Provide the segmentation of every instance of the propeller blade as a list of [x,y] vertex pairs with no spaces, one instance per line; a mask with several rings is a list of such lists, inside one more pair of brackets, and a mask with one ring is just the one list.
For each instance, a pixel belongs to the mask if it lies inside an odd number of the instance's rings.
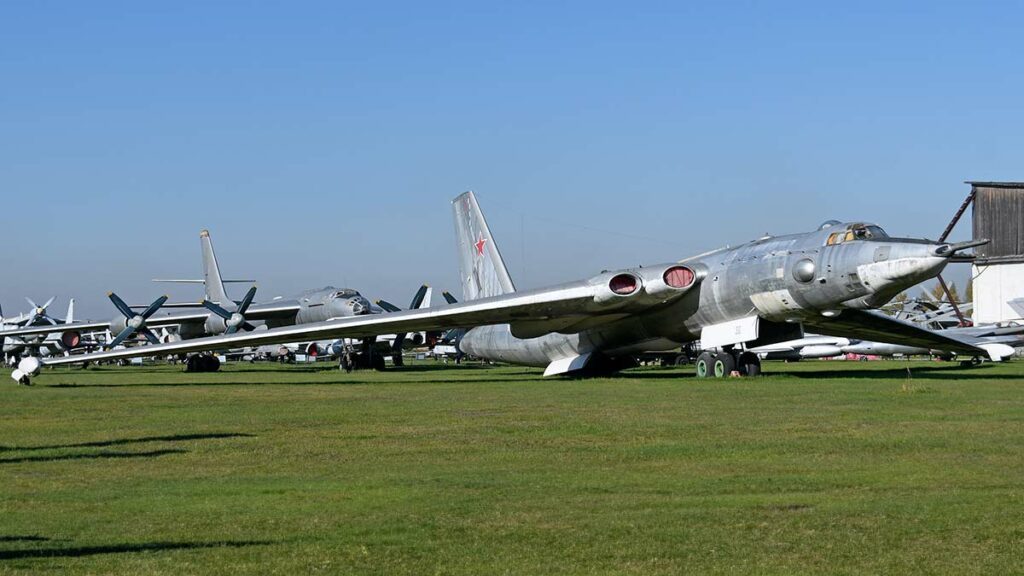
[[393,304],[385,300],[381,299],[376,301],[376,304],[388,312],[398,312],[402,310]]
[[46,302],[42,307],[42,309],[46,310],[52,304],[56,297],[54,296],[47,300]]
[[159,344],[160,342],[159,338],[150,330],[147,328],[141,328],[140,333],[152,344]]
[[245,329],[247,331],[253,331],[257,328],[254,325],[248,322],[244,322],[241,326],[241,328]]
[[135,316],[135,312],[118,296],[113,292],[108,292],[108,297],[119,311],[127,318],[131,318]]
[[25,299],[30,305],[33,309],[36,309],[40,307],[30,298],[26,296]]
[[128,326],[120,332],[116,337],[107,344],[107,348],[110,349],[114,348],[126,339],[133,334],[134,330],[131,326]]
[[225,309],[218,305],[212,302],[207,300],[202,300],[201,305],[206,308],[218,316],[226,320],[231,319],[231,313]]
[[167,295],[163,295],[154,301],[146,310],[141,313],[142,318],[147,319],[151,316],[162,307],[164,303],[168,300],[169,296]]
[[418,309],[423,302],[429,287],[428,285],[424,284],[418,289],[413,298],[412,302],[410,306],[410,310]]
[[457,300],[450,292],[444,291],[442,295],[448,304],[455,304],[458,302]]
[[246,311],[253,301],[257,291],[257,288],[254,284],[248,291],[243,298],[237,309],[237,312],[244,315]]

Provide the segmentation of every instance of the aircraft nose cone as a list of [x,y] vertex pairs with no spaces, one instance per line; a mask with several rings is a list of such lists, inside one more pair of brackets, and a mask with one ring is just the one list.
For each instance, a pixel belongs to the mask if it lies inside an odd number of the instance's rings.
[[370,309],[369,302],[362,298],[354,299],[350,300],[350,305],[353,315],[359,315],[369,313]]
[[864,285],[872,295],[864,302],[870,307],[881,305],[900,292],[939,274],[949,262],[948,256],[938,255],[936,251],[943,246],[939,244],[914,242],[892,242],[873,251],[873,261],[857,265],[857,272]]

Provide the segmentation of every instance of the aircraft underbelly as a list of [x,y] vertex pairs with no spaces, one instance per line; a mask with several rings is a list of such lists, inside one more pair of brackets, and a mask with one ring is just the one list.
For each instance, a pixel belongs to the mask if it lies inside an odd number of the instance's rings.
[[468,354],[486,359],[547,368],[553,362],[577,357],[587,354],[599,353],[611,357],[625,356],[648,351],[672,350],[682,343],[651,332],[641,319],[634,318],[610,325],[571,334],[553,333],[534,338],[523,339],[513,336],[509,324],[474,328],[465,335],[460,344],[462,351]]

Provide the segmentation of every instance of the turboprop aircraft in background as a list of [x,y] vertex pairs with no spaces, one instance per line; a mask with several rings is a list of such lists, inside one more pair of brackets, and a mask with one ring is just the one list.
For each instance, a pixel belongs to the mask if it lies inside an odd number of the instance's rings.
[[[4,358],[15,361],[24,355],[50,356],[87,345],[96,346],[95,339],[84,339],[80,333],[52,333],[43,331],[28,335],[0,336]],[[0,310],[0,326],[4,332],[28,328],[41,328],[48,331],[52,331],[61,327],[75,324],[74,317],[75,300],[70,298],[66,315],[64,319],[55,318],[48,315],[47,310],[56,298],[50,298],[42,307],[26,296],[26,300],[30,305],[32,310],[12,318],[4,318]]]
[[23,359],[11,377],[24,383],[43,366],[88,361],[204,351],[267,344],[337,338],[365,338],[384,333],[467,328],[458,345],[461,351],[484,359],[545,367],[545,375],[609,371],[630,365],[634,353],[672,349],[699,339],[704,349],[696,361],[698,375],[757,374],[761,368],[758,357],[744,348],[801,338],[804,326],[823,334],[865,339],[898,338],[903,344],[943,349],[969,355],[988,355],[985,345],[975,345],[870,311],[885,304],[900,292],[940,273],[957,252],[985,243],[977,241],[955,244],[891,237],[874,224],[827,222],[811,232],[776,237],[766,236],[739,246],[720,249],[672,263],[599,273],[585,280],[517,293],[474,195],[470,191],[453,200],[464,302],[442,307],[335,319],[322,322],[85,355],[76,359]]
[[[15,338],[53,334],[62,342],[79,342],[83,333],[96,330],[109,330],[114,336],[106,345],[112,349],[132,337],[142,336],[155,345],[161,341],[152,329],[175,327],[171,340],[176,341],[214,334],[232,334],[240,330],[253,330],[253,321],[263,321],[269,328],[319,322],[331,319],[381,312],[356,290],[328,287],[304,292],[292,298],[276,298],[266,303],[253,303],[257,288],[251,287],[240,302],[230,299],[227,294],[209,232],[204,229],[200,234],[205,292],[204,301],[189,305],[203,310],[157,315],[158,311],[166,305],[167,296],[160,297],[142,311],[137,311],[114,293],[107,294],[120,314],[108,322],[65,323],[58,326],[53,323],[36,326],[26,326],[0,331],[0,337]],[[169,280],[173,282],[198,282],[190,280]],[[183,307],[190,304],[175,304],[174,307]]]

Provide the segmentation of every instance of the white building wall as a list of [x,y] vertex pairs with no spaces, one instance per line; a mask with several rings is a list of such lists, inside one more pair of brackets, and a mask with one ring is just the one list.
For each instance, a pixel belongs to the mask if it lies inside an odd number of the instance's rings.
[[972,266],[974,275],[973,296],[974,300],[973,321],[978,324],[1004,322],[1021,319],[1021,315],[1012,309],[1006,302],[1024,297],[1024,263],[1018,264],[999,264],[984,266]]

